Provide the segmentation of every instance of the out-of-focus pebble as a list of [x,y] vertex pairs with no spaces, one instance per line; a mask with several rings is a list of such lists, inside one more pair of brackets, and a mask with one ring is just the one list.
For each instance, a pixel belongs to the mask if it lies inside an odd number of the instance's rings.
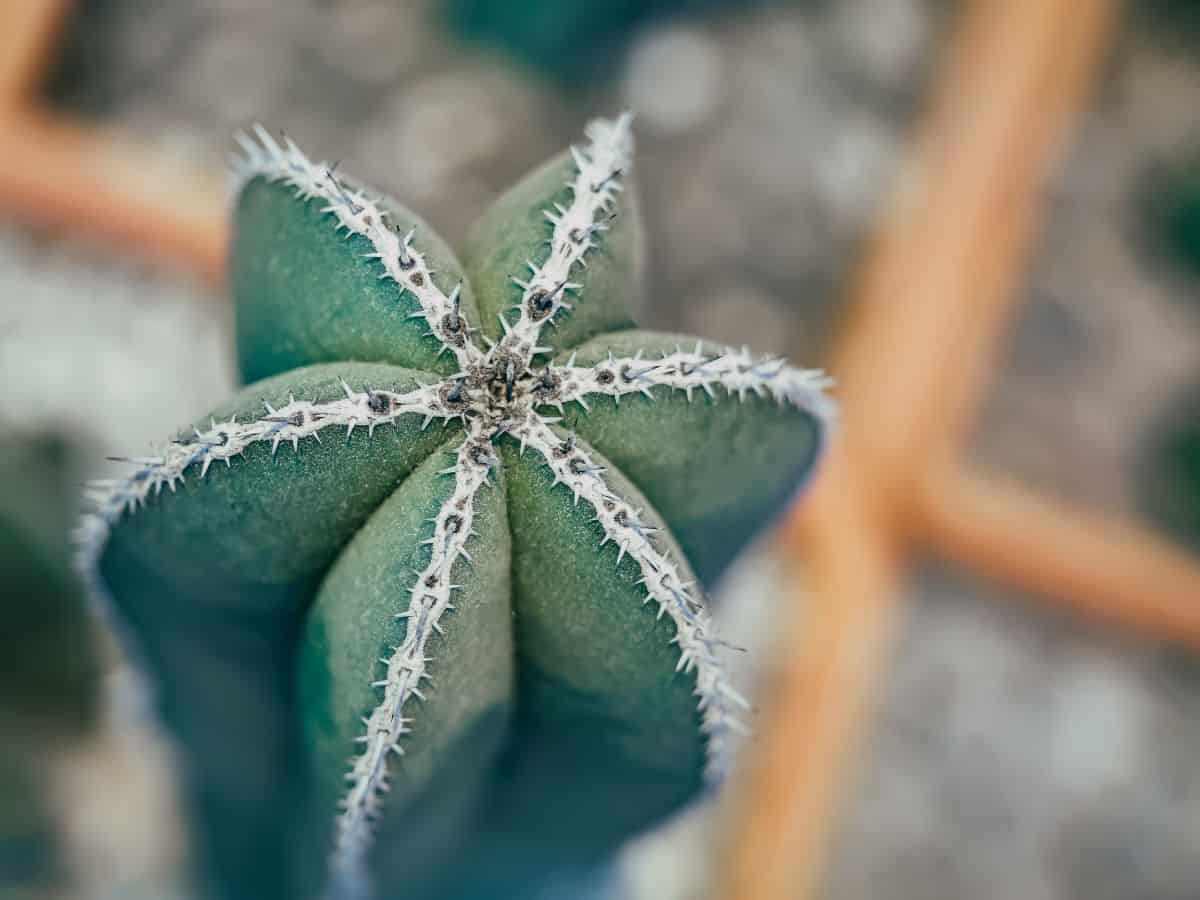
[[639,124],[665,135],[683,132],[703,124],[714,114],[721,102],[724,76],[721,50],[708,36],[693,28],[677,27],[648,33],[636,43],[631,53],[624,80],[625,103],[639,116]]
[[791,338],[789,315],[780,305],[752,285],[742,282],[731,281],[718,284],[702,295],[695,298],[688,311],[687,329],[699,335],[737,347],[749,346],[760,352],[785,354],[790,350]]

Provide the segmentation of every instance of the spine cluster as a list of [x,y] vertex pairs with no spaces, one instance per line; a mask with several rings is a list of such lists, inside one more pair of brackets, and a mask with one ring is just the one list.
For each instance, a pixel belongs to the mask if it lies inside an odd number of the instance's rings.
[[572,198],[569,206],[556,205],[543,213],[553,227],[546,259],[540,263],[528,261],[529,276],[525,279],[514,277],[514,281],[522,290],[518,320],[511,325],[505,322],[504,347],[519,354],[527,366],[534,354],[543,350],[537,343],[541,328],[561,310],[572,308],[566,299],[568,294],[579,289],[580,285],[570,280],[575,265],[586,266],[586,254],[597,246],[596,235],[608,229],[606,223],[617,194],[623,190],[622,178],[630,169],[632,149],[631,115],[625,114],[612,122],[597,119],[587,129],[588,145],[586,149],[571,148],[576,173],[568,185]]
[[435,283],[424,254],[414,245],[415,229],[402,235],[389,220],[386,211],[361,189],[351,189],[336,176],[333,167],[310,161],[290,138],[284,137],[282,146],[259,124],[252,129],[257,140],[243,133],[236,136],[245,156],[234,159],[235,189],[238,193],[251,180],[260,177],[272,182],[283,182],[291,186],[302,200],[315,198],[325,202],[322,211],[335,216],[340,230],[367,238],[375,248],[366,256],[379,260],[384,270],[381,277],[390,279],[415,296],[420,308],[411,317],[425,319],[430,333],[441,341],[441,352],[453,352],[462,370],[480,359],[480,352],[470,340],[467,322],[460,314],[460,283],[448,297]]
[[756,358],[746,349],[720,348],[714,352],[706,351],[703,341],[697,341],[693,350],[685,351],[678,347],[671,353],[664,352],[657,358],[646,358],[640,352],[632,357],[617,357],[610,353],[606,361],[587,367],[574,366],[574,354],[565,366],[553,366],[549,369],[560,388],[555,402],[558,406],[575,401],[588,409],[588,396],[612,396],[617,404],[624,395],[638,393],[653,398],[652,387],[664,386],[685,392],[688,402],[698,390],[715,400],[718,388],[742,401],[748,394],[775,399],[777,403],[805,410],[825,421],[831,420],[835,413],[825,390],[832,381],[820,371],[795,369],[779,358]]
[[455,476],[454,490],[433,519],[433,535],[424,542],[430,552],[429,563],[421,570],[415,571],[407,608],[395,617],[406,620],[405,639],[379,662],[385,666],[384,677],[374,683],[384,696],[364,722],[365,732],[357,739],[362,748],[345,777],[350,785],[337,818],[333,870],[346,886],[353,885],[364,870],[363,858],[371,842],[372,828],[381,811],[384,796],[389,789],[387,763],[389,755],[403,756],[402,738],[409,730],[404,711],[411,698],[423,699],[421,684],[429,678],[426,645],[431,632],[441,632],[440,618],[453,609],[452,594],[461,587],[453,583],[453,569],[458,562],[471,560],[465,544],[474,535],[475,495],[489,480],[490,468],[498,462],[490,443],[474,425],[454,454],[454,464],[440,474]]
[[716,781],[725,770],[731,735],[747,733],[738,713],[750,710],[746,701],[726,680],[718,653],[720,643],[713,634],[712,622],[697,587],[665,548],[655,544],[656,529],[641,519],[641,513],[608,484],[603,476],[605,471],[573,437],[556,431],[541,417],[531,416],[513,433],[523,444],[536,450],[554,475],[554,485],[564,484],[572,493],[577,504],[581,498],[591,506],[603,530],[602,546],[611,542],[618,548],[618,565],[627,556],[639,566],[646,597],[644,602],[657,604],[658,616],[669,615],[677,630],[672,642],[680,648],[676,671],[695,672],[701,726],[708,739],[707,754],[707,776]]

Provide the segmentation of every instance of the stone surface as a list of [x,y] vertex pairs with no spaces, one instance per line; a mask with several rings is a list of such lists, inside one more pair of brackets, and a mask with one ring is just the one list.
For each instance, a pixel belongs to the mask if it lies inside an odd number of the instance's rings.
[[723,99],[723,62],[721,50],[711,38],[693,29],[676,27],[648,33],[634,47],[625,72],[624,93],[625,104],[639,117],[639,123],[656,132],[666,135],[684,132],[702,125],[714,114]]

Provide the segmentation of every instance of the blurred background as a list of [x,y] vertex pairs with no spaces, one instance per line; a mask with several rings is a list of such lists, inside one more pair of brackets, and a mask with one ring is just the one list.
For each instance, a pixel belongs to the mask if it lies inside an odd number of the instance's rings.
[[[628,108],[636,112],[637,165],[649,242],[645,325],[703,335],[838,371],[837,341],[854,341],[849,300],[921,144],[916,140],[962,22],[982,0],[300,0],[0,0],[0,73],[18,87],[0,98],[0,412],[9,429],[65,431],[95,458],[139,451],[229,396],[234,387],[228,302],[220,281],[223,199],[220,175],[235,131],[258,120],[421,212],[452,244],[508,183],[580,135],[587,118]],[[816,888],[797,882],[796,898],[1182,898],[1200,895],[1200,642],[1168,626],[1148,635],[1090,620],[985,576],[944,548],[917,545],[891,601],[898,608],[856,764],[844,775]],[[1064,128],[1057,163],[1032,191],[1037,220],[1028,254],[1012,264],[1016,298],[1008,328],[990,349],[991,378],[962,450],[971,465],[1107,517],[1120,517],[1200,554],[1200,5],[1186,0],[1129,0],[1103,30],[1073,128]],[[99,734],[55,760],[55,820],[66,848],[72,897],[161,896],[174,890],[186,849],[172,786],[170,749],[148,720],[134,679],[108,648]],[[731,813],[700,810],[633,844],[605,889],[614,897],[705,898]],[[769,542],[740,566],[717,600],[752,685],[774,666],[767,639],[801,617],[795,561],[802,541]],[[923,329],[922,295],[898,285],[887,301]],[[1025,61],[989,70],[999,96]],[[916,339],[905,324],[887,336],[899,348]]]

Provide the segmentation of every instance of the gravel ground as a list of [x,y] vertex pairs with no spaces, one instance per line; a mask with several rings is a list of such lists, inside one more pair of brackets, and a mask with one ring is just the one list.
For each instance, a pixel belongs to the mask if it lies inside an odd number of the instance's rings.
[[[660,25],[635,40],[615,85],[566,96],[502,62],[462,48],[432,25],[424,2],[125,1],[83,5],[51,92],[57,104],[125,126],[170,153],[219,165],[231,131],[258,119],[413,205],[454,242],[505,184],[573,138],[588,115],[630,106],[638,112],[639,168],[651,248],[647,324],[692,331],[813,362],[825,341],[840,286],[890,175],[930,70],[946,16],[935,0],[849,0],[784,6],[741,16]],[[930,560],[914,577],[868,756],[839,840],[827,894],[841,898],[1186,897],[1197,894],[1200,823],[1200,668],[1180,655],[1082,627]],[[1105,510],[1135,510],[1134,472],[1145,435],[1185,385],[1200,377],[1200,316],[1177,299],[1196,288],[1163,270],[1138,235],[1135,186],[1144,167],[1200,140],[1200,63],[1132,27],[1123,37],[1082,140],[1051,192],[1053,210],[997,382],[973,444],[980,463]],[[226,395],[232,386],[225,301],[171,275],[131,269],[9,227],[0,231],[0,414],[69,423],[106,451],[135,451]],[[631,894],[657,898],[699,898],[711,824],[694,814],[636,850],[623,869]],[[161,876],[180,848],[171,828],[101,841],[83,822],[74,841],[93,872],[94,897]],[[760,557],[730,581],[721,608],[746,645],[762,647],[772,623],[772,563]],[[130,796],[162,797],[167,763],[120,769]],[[122,846],[139,844],[159,849],[127,861]],[[130,752],[106,745],[104,760]]]

